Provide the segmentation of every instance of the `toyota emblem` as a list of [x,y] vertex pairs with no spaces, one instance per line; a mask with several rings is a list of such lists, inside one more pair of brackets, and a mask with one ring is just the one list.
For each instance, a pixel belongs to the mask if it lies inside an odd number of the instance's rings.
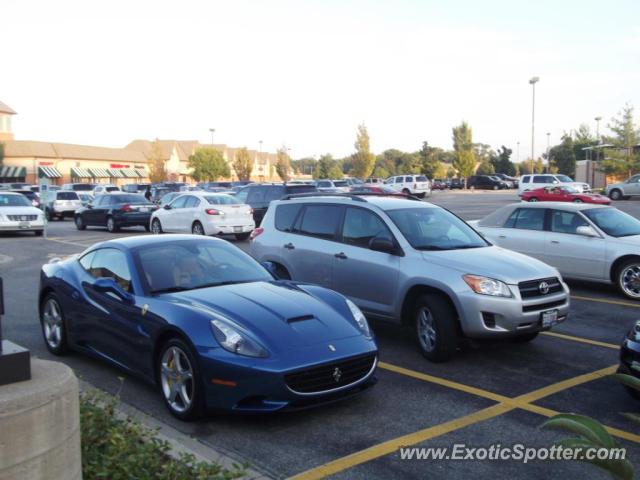
[[333,372],[333,375],[332,375],[336,383],[338,383],[340,380],[342,376],[342,372],[341,372],[340,368],[336,367]]
[[543,295],[545,295],[550,292],[548,291],[550,290],[549,285],[547,282],[543,281],[539,283],[538,289],[539,287],[539,292]]

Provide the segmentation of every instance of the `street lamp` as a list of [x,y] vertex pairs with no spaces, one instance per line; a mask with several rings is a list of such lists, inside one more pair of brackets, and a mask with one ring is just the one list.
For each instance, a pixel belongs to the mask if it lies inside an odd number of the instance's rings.
[[548,132],[546,133],[547,139],[547,148],[546,152],[548,168],[548,173],[550,173],[550,169],[551,165],[550,160],[550,132]]
[[597,142],[596,153],[596,161],[599,161],[599,158],[601,139],[600,140],[599,129],[600,121],[602,120],[602,116],[597,116],[596,118],[595,116],[596,126],[596,138]]
[[521,162],[520,161],[520,143],[518,140],[517,145],[517,163]]
[[535,85],[540,79],[539,77],[535,76],[528,81],[532,86],[532,112],[531,145],[531,173],[533,173],[534,155],[535,148],[534,143],[535,134],[534,136],[535,129],[534,131],[535,125]]
[[209,128],[209,130],[211,134],[211,143],[213,146],[214,142],[214,136],[215,128]]

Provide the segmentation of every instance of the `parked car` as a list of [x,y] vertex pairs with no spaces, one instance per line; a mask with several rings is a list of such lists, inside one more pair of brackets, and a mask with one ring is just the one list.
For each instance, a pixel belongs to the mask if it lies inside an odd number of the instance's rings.
[[124,193],[108,193],[96,197],[92,203],[80,208],[75,212],[74,220],[78,230],[84,230],[88,226],[95,226],[106,227],[109,232],[117,232],[121,227],[143,226],[148,231],[150,230],[149,223],[152,212],[159,207],[145,199],[144,195]]
[[520,196],[525,191],[539,188],[550,185],[563,186],[569,186],[573,187],[578,191],[582,193],[587,193],[591,191],[591,188],[589,184],[582,182],[576,182],[568,176],[560,174],[536,174],[532,175],[524,175],[519,178],[518,193]]
[[330,193],[347,192],[349,191],[350,187],[349,183],[345,180],[335,180],[323,179],[315,181],[315,185],[318,191],[326,192]]
[[150,183],[129,183],[131,184],[126,184],[122,186],[121,190],[124,192],[131,193],[142,193],[142,194],[146,191],[148,186],[152,186],[151,185]]
[[310,406],[348,398],[373,386],[377,360],[377,347],[362,312],[350,301],[337,293],[318,286],[278,281],[262,266],[238,248],[223,240],[185,235],[167,236],[135,236],[97,244],[78,257],[44,265],[41,272],[39,307],[44,342],[51,354],[62,355],[72,348],[116,365],[155,384],[169,412],[181,420],[193,419],[211,410],[263,413]]
[[361,180],[356,178],[350,177],[343,178],[345,179],[343,180],[346,181],[350,188],[351,187],[362,185],[366,183]]
[[640,301],[640,221],[613,207],[586,204],[537,202],[532,204],[517,203],[504,206],[481,220],[470,223],[490,240],[503,247],[529,255],[557,268],[564,277],[616,285],[625,296]]
[[619,200],[623,199],[626,200],[634,196],[640,195],[640,174],[631,177],[624,182],[607,185],[605,189],[605,195],[606,195],[613,200]]
[[81,202],[82,206],[85,206],[90,203],[94,200],[94,196],[93,195],[89,193],[77,192]]
[[357,194],[364,194],[369,193],[380,194],[384,194],[393,196],[397,196],[406,197],[404,193],[399,192],[388,185],[380,184],[374,184],[370,185],[366,184],[362,184],[351,188],[350,193]]
[[33,206],[26,196],[19,193],[4,191],[0,191],[0,232],[8,232],[33,231],[36,236],[42,235],[44,227],[44,215],[41,210]]
[[454,189],[464,189],[464,179],[458,178],[452,178],[449,183],[449,188],[453,190]]
[[545,201],[588,203],[605,205],[609,205],[611,201],[608,197],[600,194],[582,193],[578,192],[574,187],[562,186],[550,186],[522,192],[521,200],[530,202]]
[[119,187],[115,185],[111,184],[98,184],[100,185],[96,185],[92,192],[92,194],[94,197],[102,194],[115,192],[119,192],[121,191]]
[[495,190],[508,189],[509,187],[507,183],[503,181],[498,178],[487,175],[473,175],[467,179],[467,188],[472,190],[477,189],[491,190]]
[[182,194],[182,192],[166,192],[162,197],[159,203],[160,208],[164,207],[168,204],[172,202],[175,198]]
[[247,204],[253,209],[253,216],[256,226],[259,226],[270,204],[274,200],[278,200],[288,195],[311,193],[319,191],[314,185],[299,185],[277,184],[251,184],[244,187],[236,193],[235,197],[242,203]]
[[445,190],[449,188],[445,180],[438,179],[434,179],[431,185],[432,190]]
[[[617,372],[629,375],[640,379],[640,320],[634,322],[634,324],[625,337],[620,348],[620,363]],[[640,399],[640,393],[636,389],[625,386],[626,391],[636,400]]]
[[272,262],[280,277],[329,287],[347,296],[369,317],[414,327],[418,345],[424,356],[433,361],[445,361],[454,354],[460,337],[479,338],[514,338],[519,341],[531,341],[542,330],[546,330],[565,320],[569,309],[569,290],[556,269],[530,257],[492,245],[459,218],[441,207],[416,200],[376,196],[338,197],[321,196],[275,201],[264,218],[263,225],[255,230],[250,248],[251,254],[261,262]]
[[13,192],[22,194],[24,196],[28,199],[32,206],[37,207],[35,208],[40,208],[41,204],[39,196],[34,192],[30,190],[14,190]]
[[254,229],[255,225],[251,207],[242,203],[231,195],[194,192],[180,195],[161,209],[156,210],[151,216],[150,225],[151,231],[155,234],[160,234],[166,232],[182,233],[186,232],[198,235],[209,235],[232,234],[239,240],[246,240]]
[[30,184],[22,182],[11,182],[7,183],[1,183],[0,186],[0,190],[23,190],[30,189]]
[[497,173],[492,176],[498,177],[501,180],[505,182],[509,185],[509,188],[517,188],[519,183],[519,182],[518,178],[512,177],[508,175],[501,173]]
[[167,195],[171,193],[179,194],[180,192],[168,189],[170,188],[156,186],[151,188],[151,202],[157,204],[161,204],[163,198]]
[[370,177],[365,180],[366,185],[367,184],[373,184],[384,183],[384,179],[376,177]]
[[62,185],[61,190],[74,191],[79,191],[92,192],[96,186],[96,184],[90,183],[68,183]]
[[218,188],[230,189],[234,186],[233,182],[227,181],[229,182],[206,182],[198,183],[197,185],[204,190],[208,190]]
[[402,175],[388,178],[385,183],[397,191],[409,195],[413,195],[422,198],[431,194],[431,186],[427,177],[423,175]]
[[41,206],[45,212],[46,220],[51,221],[57,219],[63,220],[66,217],[73,217],[77,210],[83,206],[77,192],[70,190],[60,190],[58,191],[53,191],[48,193],[46,201]]

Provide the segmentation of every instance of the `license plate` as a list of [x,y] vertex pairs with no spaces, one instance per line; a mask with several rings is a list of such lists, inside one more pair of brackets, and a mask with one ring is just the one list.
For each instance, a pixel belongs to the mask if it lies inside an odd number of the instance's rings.
[[547,328],[552,326],[558,323],[558,311],[556,310],[550,310],[552,311],[547,311],[542,313],[542,326],[543,328]]
[[141,212],[148,212],[149,210],[149,208],[147,207],[142,207],[138,210]]
[[19,222],[19,228],[22,228],[26,229],[31,227],[30,222]]
[[238,226],[234,226],[236,227],[233,227],[234,232],[237,233],[242,232],[242,227]]

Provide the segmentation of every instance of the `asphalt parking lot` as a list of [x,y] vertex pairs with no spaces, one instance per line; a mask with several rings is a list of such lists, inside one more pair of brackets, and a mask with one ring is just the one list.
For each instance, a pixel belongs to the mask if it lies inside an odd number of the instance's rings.
[[[228,454],[248,460],[257,469],[276,478],[296,477],[308,479],[325,477],[375,479],[404,478],[542,478],[573,477],[608,478],[605,474],[587,465],[569,462],[534,462],[524,465],[518,462],[401,460],[397,449],[402,446],[439,447],[460,443],[481,448],[497,442],[505,446],[520,443],[533,447],[547,446],[568,434],[539,429],[541,422],[558,412],[574,412],[589,415],[604,423],[640,469],[640,436],[637,427],[619,413],[638,411],[638,406],[617,383],[606,376],[616,370],[620,340],[640,314],[640,304],[626,299],[609,286],[571,282],[572,308],[569,320],[529,344],[499,343],[468,345],[447,364],[431,364],[422,358],[409,331],[382,324],[373,324],[380,348],[379,384],[359,398],[322,408],[295,413],[264,416],[216,416],[194,423],[180,423],[167,413],[158,394],[151,387],[127,376],[121,386],[121,371],[76,353],[60,359],[88,382],[111,393],[120,390],[121,400]],[[97,228],[79,232],[70,220],[50,223],[46,240],[28,234],[0,236],[0,275],[4,278],[7,315],[3,318],[4,336],[27,347],[38,357],[52,359],[41,338],[36,305],[39,269],[49,258],[77,253],[95,242],[120,236],[145,233],[143,229],[131,229],[114,235]],[[513,192],[483,193],[435,192],[430,201],[443,205],[467,220],[475,219],[517,199]],[[616,202],[621,209],[640,218],[640,201]],[[235,242],[242,249],[248,242]]]

